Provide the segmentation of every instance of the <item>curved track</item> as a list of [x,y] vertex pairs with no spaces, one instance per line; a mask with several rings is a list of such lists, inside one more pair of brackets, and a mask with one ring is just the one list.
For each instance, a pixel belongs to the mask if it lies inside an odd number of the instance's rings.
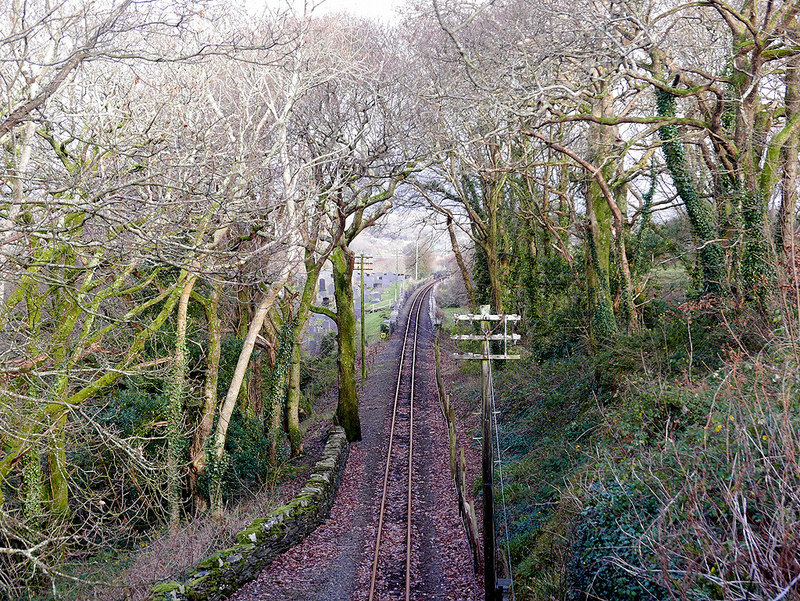
[[[414,412],[414,397],[418,331],[425,299],[437,282],[433,282],[420,288],[413,297],[405,328],[402,351],[398,368],[389,439],[385,462],[383,485],[370,583],[369,601],[379,598],[400,598],[409,601],[411,593],[412,567],[413,476]],[[403,529],[405,541],[402,545]],[[398,596],[403,591],[405,596]]]

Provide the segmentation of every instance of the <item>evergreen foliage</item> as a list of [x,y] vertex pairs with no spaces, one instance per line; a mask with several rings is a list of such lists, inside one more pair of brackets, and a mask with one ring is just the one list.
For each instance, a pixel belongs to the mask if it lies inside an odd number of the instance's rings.
[[[698,251],[703,274],[703,292],[713,294],[722,294],[725,290],[726,275],[725,270],[725,254],[717,239],[718,237],[710,208],[699,196],[688,166],[683,142],[677,125],[671,124],[661,126],[658,131],[662,142],[662,148],[673,183],[688,213],[693,232],[696,236],[700,245]],[[676,117],[676,96],[659,88],[655,88],[657,112],[659,117],[672,118]]]
[[660,568],[655,557],[642,549],[641,539],[651,528],[660,508],[659,503],[652,496],[614,482],[596,487],[577,521],[573,534],[574,539],[569,551],[570,559],[568,570],[568,592],[566,598],[570,601],[587,601],[591,599],[602,599],[606,601],[635,601],[649,599],[656,601],[666,601],[671,598],[667,590],[653,581]]

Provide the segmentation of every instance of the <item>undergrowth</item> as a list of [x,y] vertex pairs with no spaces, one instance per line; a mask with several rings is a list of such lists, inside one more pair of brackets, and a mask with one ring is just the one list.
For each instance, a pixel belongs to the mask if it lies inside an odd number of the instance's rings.
[[[231,546],[236,534],[258,517],[262,517],[286,500],[279,492],[278,485],[300,475],[302,468],[288,458],[288,451],[281,448],[278,465],[264,469],[266,445],[260,421],[237,410],[231,421],[229,438],[231,462],[225,476],[227,506],[220,519],[214,519],[209,515],[195,516],[182,523],[174,530],[142,522],[135,537],[129,535],[123,543],[111,538],[97,543],[92,553],[75,554],[61,558],[62,574],[53,576],[51,586],[39,586],[13,601],[87,601],[92,600],[117,601],[146,600],[154,583],[182,578],[203,559],[218,549]],[[328,398],[336,383],[335,347],[330,336],[325,338],[319,356],[304,359],[301,366],[302,416],[304,429],[314,428],[321,421],[329,420]],[[140,425],[160,419],[162,399],[157,395],[132,389],[122,393],[113,413],[101,414],[100,418],[111,423],[125,435],[135,434]]]
[[[797,365],[792,355],[766,335],[770,329],[758,315],[727,313],[707,304],[687,303],[663,309],[642,332],[610,342],[593,354],[577,349],[565,356],[538,355],[533,351],[494,374],[502,455],[509,547],[518,599],[565,600],[699,599],[770,600],[787,590],[787,600],[800,598],[790,584],[800,573],[800,401]],[[505,538],[502,510],[498,507],[499,541]]]

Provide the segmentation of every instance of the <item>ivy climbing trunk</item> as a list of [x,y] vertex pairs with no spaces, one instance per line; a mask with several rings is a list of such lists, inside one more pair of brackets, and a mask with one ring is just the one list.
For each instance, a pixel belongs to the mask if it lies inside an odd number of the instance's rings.
[[293,345],[288,382],[287,411],[287,424],[290,447],[290,453],[293,458],[303,454],[303,448],[302,433],[300,428],[299,415],[299,409],[301,397],[300,382],[301,350],[301,338],[296,337]]
[[269,391],[266,405],[265,422],[268,444],[268,455],[271,466],[277,465],[279,446],[283,421],[284,402],[287,395],[287,383],[294,347],[294,332],[297,321],[291,317],[289,308],[286,312],[285,318],[281,327],[278,342],[278,348],[274,365],[271,373]]
[[307,326],[316,293],[322,262],[314,260],[313,254],[309,252],[305,259],[306,278],[302,294],[296,315],[296,324],[293,334],[294,345],[291,361],[288,380],[287,415],[287,423],[290,446],[290,452],[293,457],[301,455],[303,451],[302,434],[300,428],[299,411],[302,393],[300,387],[301,349],[301,345]]
[[221,294],[221,284],[212,282],[210,294],[208,299],[195,295],[202,305],[206,315],[208,334],[208,348],[206,362],[206,371],[203,392],[203,400],[202,415],[193,435],[190,450],[190,458],[189,485],[196,513],[204,513],[208,507],[208,499],[199,491],[199,481],[205,472],[207,459],[206,452],[206,444],[211,433],[218,400],[217,392],[221,352],[221,321],[219,315],[219,305]]
[[[589,333],[593,344],[611,337],[617,333],[617,325],[614,313],[610,281],[612,249],[612,212],[611,207],[597,178],[591,177],[587,180],[586,201],[587,227],[586,258],[587,303],[589,314]],[[612,180],[616,164],[613,147],[618,134],[617,127],[599,124],[591,124],[588,138],[588,158],[590,163],[598,165],[603,179],[607,182]],[[611,104],[612,98],[609,92],[602,88],[597,91],[597,97],[592,106],[592,115],[600,119],[606,117],[613,108]]]
[[[692,231],[700,245],[698,251],[702,271],[703,285],[703,292],[709,294],[723,294],[726,277],[725,253],[719,243],[710,208],[699,196],[692,178],[680,132],[675,124],[661,126],[658,130],[667,167],[679,196],[683,202],[688,214]],[[657,112],[660,117],[672,118],[676,117],[676,97],[668,92],[656,87]]]
[[197,275],[192,275],[186,280],[178,302],[176,324],[176,339],[173,360],[173,372],[169,390],[167,410],[167,463],[166,467],[167,483],[167,498],[169,506],[169,527],[175,533],[180,523],[182,500],[181,470],[183,442],[183,411],[186,386],[187,357],[186,340],[188,320],[188,305],[191,294],[197,279]]
[[[483,192],[485,203],[486,221],[483,241],[481,243],[486,255],[487,270],[491,288],[491,294],[493,310],[498,313],[504,313],[504,301],[506,294],[504,266],[502,256],[505,250],[505,239],[501,213],[508,176],[504,174],[482,179]],[[499,168],[502,162],[498,145],[490,144],[493,165]]]
[[354,254],[348,248],[338,245],[331,254],[331,262],[333,266],[333,278],[337,315],[337,338],[339,353],[337,361],[338,368],[339,392],[336,416],[338,424],[343,426],[349,442],[359,441],[362,437],[358,409],[358,399],[355,373],[356,337],[356,322],[352,288],[352,275],[355,263]]

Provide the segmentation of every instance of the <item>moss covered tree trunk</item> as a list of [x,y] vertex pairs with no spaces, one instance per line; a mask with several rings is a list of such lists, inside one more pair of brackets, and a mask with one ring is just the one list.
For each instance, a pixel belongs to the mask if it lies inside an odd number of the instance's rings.
[[[613,217],[611,207],[597,179],[593,177],[587,180],[586,201],[587,224],[586,241],[586,263],[587,299],[590,338],[593,343],[609,338],[617,333],[617,325],[614,313],[610,281],[612,249],[612,225]],[[613,178],[616,162],[612,155],[614,145],[617,135],[616,127],[596,124],[591,126],[588,140],[589,148],[589,162],[599,166],[603,179],[608,182]],[[592,107],[592,114],[599,118],[606,117],[610,109],[611,97],[609,93],[599,90],[600,95]]]
[[[70,413],[65,407],[68,401],[70,382],[70,369],[75,366],[86,345],[93,317],[87,315],[80,333],[76,334],[76,328],[84,312],[83,303],[87,301],[87,293],[93,284],[92,272],[89,270],[80,286],[73,292],[54,293],[55,299],[50,308],[51,316],[57,326],[49,345],[49,355],[61,373],[56,379],[50,394],[59,407],[52,414],[47,451],[49,508],[52,518],[56,523],[66,521],[70,518],[68,476],[66,446],[66,429]],[[76,263],[75,253],[70,249],[64,247],[62,257],[62,278],[68,279],[68,268]],[[42,298],[35,307],[36,316],[31,323],[31,330],[37,339],[40,333]]]
[[592,181],[588,186],[586,198],[587,229],[586,234],[586,262],[587,304],[589,315],[589,326],[590,338],[593,343],[612,337],[618,331],[613,309],[609,280],[611,237],[611,213],[596,184]]
[[494,311],[498,313],[503,313],[504,307],[505,286],[501,274],[502,273],[499,247],[499,236],[497,219],[491,216],[489,220],[490,232],[485,246],[488,274],[491,285],[492,304]]
[[22,480],[22,489],[23,515],[27,523],[34,527],[39,524],[39,520],[42,515],[44,496],[45,496],[44,483],[42,478],[41,461],[38,446],[34,445],[32,449],[23,457]]
[[[484,235],[481,243],[486,255],[487,270],[491,288],[491,297],[493,309],[496,313],[503,313],[505,308],[505,298],[507,294],[505,271],[507,251],[503,218],[503,208],[508,180],[508,175],[494,175],[488,178],[483,178],[482,184],[486,217]],[[503,163],[500,149],[498,144],[493,143],[488,146],[494,168],[500,170]]]
[[300,379],[301,359],[301,346],[308,323],[312,306],[316,297],[316,290],[322,263],[315,261],[313,255],[307,255],[305,261],[306,279],[296,316],[296,323],[293,334],[294,345],[288,379],[287,422],[291,456],[295,457],[303,453],[302,434],[300,428],[299,411],[301,399]]
[[301,341],[296,337],[293,347],[288,382],[287,413],[287,420],[288,434],[290,446],[290,453],[293,458],[303,454],[303,446],[302,433],[300,428],[299,411],[301,398],[300,381],[301,353]]
[[50,516],[57,522],[63,522],[68,520],[70,516],[68,474],[67,469],[66,446],[66,435],[65,431],[68,417],[67,411],[63,411],[52,423],[47,455],[48,469],[48,501]]
[[351,281],[355,263],[354,254],[348,249],[340,245],[331,253],[331,262],[333,266],[334,297],[336,302],[337,320],[337,338],[339,353],[337,360],[339,385],[339,392],[336,416],[337,422],[343,427],[350,442],[358,441],[362,439],[360,420],[358,410],[358,401],[355,370],[356,344],[356,322]]

